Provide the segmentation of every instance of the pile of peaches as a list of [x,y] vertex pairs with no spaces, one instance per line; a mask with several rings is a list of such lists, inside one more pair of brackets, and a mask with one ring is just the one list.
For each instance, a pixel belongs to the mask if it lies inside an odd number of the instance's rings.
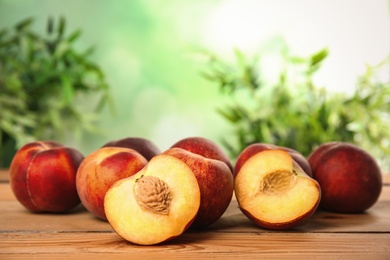
[[242,213],[261,228],[280,230],[290,229],[307,221],[318,208],[338,213],[361,213],[374,205],[380,195],[382,184],[381,172],[375,160],[368,152],[353,144],[342,142],[330,142],[319,145],[307,158],[294,149],[263,143],[255,143],[244,149],[238,157],[234,167],[224,150],[211,140],[200,137],[190,137],[180,140],[162,153],[157,146],[149,140],[136,137],[128,137],[107,143],[85,157],[82,153],[75,149],[55,142],[41,141],[28,143],[18,150],[10,166],[10,185],[17,199],[24,207],[33,212],[49,212],[60,213],[69,211],[81,204],[96,217],[109,222],[118,235],[134,244],[145,245],[157,244],[179,236],[188,229],[205,229],[220,219],[227,209],[234,195]]

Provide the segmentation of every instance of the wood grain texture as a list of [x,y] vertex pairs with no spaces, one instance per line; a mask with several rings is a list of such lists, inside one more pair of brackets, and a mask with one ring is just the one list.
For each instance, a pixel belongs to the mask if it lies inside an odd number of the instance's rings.
[[[253,259],[257,257],[269,257],[278,259],[285,258],[297,258],[302,259],[303,256],[322,257],[327,259],[337,257],[359,259],[386,259],[385,256],[389,256],[390,248],[390,234],[361,234],[357,236],[353,234],[319,234],[307,233],[303,234],[287,233],[272,233],[262,234],[255,232],[242,234],[238,237],[236,233],[222,232],[186,232],[180,238],[164,244],[151,246],[139,246],[126,242],[114,233],[56,233],[44,234],[40,233],[12,234],[2,236],[0,257],[25,256],[44,256],[49,257],[60,256],[67,257],[76,256],[77,258],[94,254],[103,257],[114,259],[120,256],[131,258],[149,258],[158,257],[164,259],[187,259],[212,258],[216,257],[225,258]],[[382,253],[387,251],[387,255]]]
[[6,177],[6,173],[0,171],[0,259],[64,259],[68,258],[83,259],[148,259],[158,258],[169,259],[302,259],[307,257],[318,259],[390,259],[390,179],[385,176],[382,193],[378,202],[364,214],[337,214],[318,210],[304,225],[288,231],[274,231],[258,228],[243,215],[238,208],[237,201],[233,199],[228,209],[219,221],[206,230],[199,231],[189,230],[179,237],[166,243],[152,246],[138,246],[125,241],[114,232],[108,222],[98,219],[80,206],[68,214],[38,214],[29,212],[18,203],[13,195]]

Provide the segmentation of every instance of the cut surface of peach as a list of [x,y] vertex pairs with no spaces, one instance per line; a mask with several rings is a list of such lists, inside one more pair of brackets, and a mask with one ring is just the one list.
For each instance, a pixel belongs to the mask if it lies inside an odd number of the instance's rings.
[[178,236],[184,232],[190,225],[195,218],[200,205],[200,190],[195,176],[191,170],[184,162],[170,155],[157,155],[138,173],[128,178],[118,181],[107,191],[104,202],[105,213],[108,221],[116,232],[123,238],[133,243],[143,245],[150,245],[163,242]]
[[237,175],[235,182],[235,193],[240,207],[246,214],[250,214],[252,220],[255,219],[257,224],[262,223],[267,227],[271,228],[274,226],[288,224],[306,216],[317,207],[320,199],[320,193],[318,183],[309,177],[298,167],[294,163],[292,158],[287,152],[280,150],[263,151],[249,158],[244,164]]

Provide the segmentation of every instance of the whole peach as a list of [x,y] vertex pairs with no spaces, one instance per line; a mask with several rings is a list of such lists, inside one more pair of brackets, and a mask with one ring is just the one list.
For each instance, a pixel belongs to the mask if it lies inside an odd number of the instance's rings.
[[46,141],[37,141],[26,144],[18,150],[13,159],[9,168],[11,188],[17,199],[24,207],[33,212],[50,212],[57,213],[69,211],[81,203],[77,193],[75,181],[77,170],[84,157],[79,151],[73,148],[66,147],[59,143]]
[[323,144],[317,148],[309,155],[308,160],[312,166],[313,174],[313,178],[317,180],[321,187],[322,191],[322,197],[320,205],[323,209],[339,213],[359,213],[363,212],[375,204],[381,192],[382,186],[382,178],[380,169],[375,160],[368,152],[353,144],[344,142],[330,142]]
[[106,217],[104,209],[104,197],[107,191],[116,181],[133,175],[142,169],[148,162],[140,153],[132,149],[120,147],[104,147],[96,150],[84,158],[77,172],[76,183],[76,188],[82,203],[90,213],[106,221]]

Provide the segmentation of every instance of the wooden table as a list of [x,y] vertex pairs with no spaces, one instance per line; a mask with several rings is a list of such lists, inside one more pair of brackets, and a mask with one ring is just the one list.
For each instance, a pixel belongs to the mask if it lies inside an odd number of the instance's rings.
[[336,214],[322,211],[318,211],[307,223],[300,227],[289,231],[268,231],[255,226],[237,209],[237,202],[233,199],[228,209],[219,221],[205,231],[188,231],[178,238],[165,244],[150,246],[140,246],[134,245],[124,240],[116,234],[108,223],[94,217],[81,206],[69,214],[34,214],[24,209],[15,199],[8,182],[8,175],[6,171],[0,171],[0,259],[9,259],[13,258],[26,259],[36,258],[43,259],[69,258],[78,259],[88,258],[103,259],[116,259],[120,258],[135,259],[141,258],[154,259],[208,259],[212,258],[253,259],[303,259],[309,257],[316,259],[390,259],[390,175],[384,175],[384,185],[379,201],[365,213],[356,215]]

